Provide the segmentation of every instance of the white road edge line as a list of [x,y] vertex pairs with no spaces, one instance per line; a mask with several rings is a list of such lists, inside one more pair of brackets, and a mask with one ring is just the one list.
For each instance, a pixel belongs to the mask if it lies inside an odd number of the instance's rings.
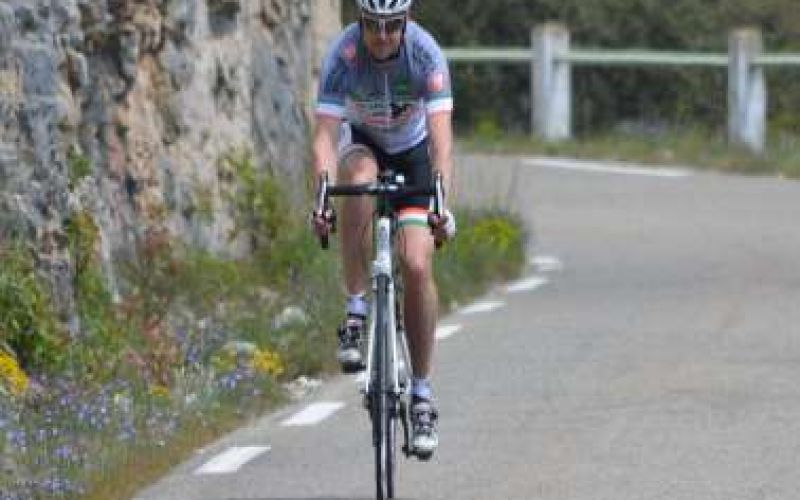
[[538,157],[534,157],[523,160],[525,164],[538,167],[551,168],[598,173],[603,173],[637,175],[667,178],[683,178],[693,175],[690,169],[673,167],[671,168],[655,166],[638,167],[631,163],[607,161],[594,161],[560,158]]
[[564,268],[564,263],[556,256],[538,255],[530,259],[530,264],[535,267],[537,271],[546,273],[551,272],[562,271]]
[[485,302],[479,302],[471,305],[464,308],[459,311],[462,314],[468,315],[475,314],[491,312],[504,306],[504,303],[500,302],[492,301],[487,301]]
[[460,325],[444,325],[436,328],[435,338],[438,340],[442,340],[450,337],[459,331],[463,327]]
[[507,286],[506,291],[509,293],[519,293],[532,291],[549,283],[549,279],[539,276],[535,276],[518,281]]
[[343,402],[319,402],[310,405],[282,422],[281,426],[287,427],[316,425],[326,419],[345,406]]
[[208,461],[194,472],[195,475],[212,474],[227,474],[235,472],[245,464],[271,449],[270,446],[247,446],[245,447],[232,447]]

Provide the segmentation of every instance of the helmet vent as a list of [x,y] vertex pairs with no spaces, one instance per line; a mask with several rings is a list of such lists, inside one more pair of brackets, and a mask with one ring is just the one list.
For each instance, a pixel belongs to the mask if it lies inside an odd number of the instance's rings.
[[404,14],[408,12],[414,0],[356,0],[356,2],[360,8],[370,14],[383,16],[390,15]]

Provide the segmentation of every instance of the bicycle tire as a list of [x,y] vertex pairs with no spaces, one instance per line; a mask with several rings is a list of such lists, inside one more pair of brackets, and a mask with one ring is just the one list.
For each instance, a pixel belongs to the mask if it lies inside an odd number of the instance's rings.
[[388,279],[384,276],[378,276],[375,299],[376,307],[374,353],[374,374],[372,389],[371,417],[373,428],[373,441],[375,457],[376,499],[381,500],[391,497],[394,487],[390,485],[393,475],[390,470],[392,464],[387,458],[391,452],[388,440],[390,423],[389,412],[387,360],[387,342],[389,319],[387,306],[388,294]]
[[[397,465],[397,444],[399,427],[402,423],[404,407],[402,403],[402,396],[397,394],[392,390],[389,397],[390,405],[390,410],[387,414],[386,428],[387,432],[387,472],[389,476],[387,484],[390,499],[395,497],[395,484]],[[403,359],[406,365],[403,369],[407,372],[410,368],[404,352],[405,340],[398,337],[405,335],[404,331],[402,309],[402,295],[403,291],[402,274],[395,269],[393,282],[395,299],[393,304],[387,304],[387,308],[391,308],[394,312],[395,336],[395,344],[394,348],[398,350],[398,360]],[[386,346],[386,352],[387,360],[391,355],[391,346],[387,341]],[[398,373],[402,378],[408,375]]]
[[[386,363],[384,370],[386,381],[384,393],[385,394],[386,410],[384,415],[385,421],[385,433],[386,435],[384,456],[385,460],[384,466],[386,478],[386,486],[387,498],[391,499],[395,498],[396,449],[397,435],[398,396],[394,391],[394,381],[391,375],[391,371],[394,367]],[[392,351],[395,347],[388,341],[384,343],[385,360],[390,360]],[[387,299],[386,304],[387,319],[389,311],[394,308],[394,304],[389,304]],[[388,340],[388,326],[391,321],[387,321],[387,335],[386,339]]]
[[397,427],[398,423],[395,416],[397,411],[396,398],[393,394],[387,394],[387,403],[389,403],[389,408],[385,415],[386,419],[385,424],[386,434],[385,451],[384,455],[385,459],[386,491],[388,499],[395,499],[396,450]]

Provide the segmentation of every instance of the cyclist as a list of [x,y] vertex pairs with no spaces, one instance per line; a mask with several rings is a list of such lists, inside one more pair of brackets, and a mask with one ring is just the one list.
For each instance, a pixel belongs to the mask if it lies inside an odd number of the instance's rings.
[[[404,175],[408,185],[431,184],[434,170],[442,174],[445,190],[449,193],[452,181],[452,99],[449,71],[445,57],[432,36],[408,17],[413,0],[356,0],[359,11],[359,21],[347,26],[330,47],[323,64],[316,109],[316,123],[313,140],[313,171],[315,180],[325,171],[340,184],[369,182],[374,180],[379,169],[389,168]],[[403,308],[413,372],[411,394],[412,448],[420,458],[429,458],[438,445],[437,420],[430,380],[438,302],[432,269],[432,258],[436,241],[444,241],[455,234],[455,220],[449,211],[439,219],[429,215],[430,198],[412,197],[400,200],[395,205],[398,223],[398,250],[405,291]],[[345,373],[365,368],[361,344],[365,337],[365,321],[367,314],[366,288],[368,284],[367,258],[370,254],[372,200],[366,197],[345,198],[341,207],[341,244],[346,292],[346,318],[339,330],[339,348],[337,356]],[[319,236],[327,235],[331,228],[330,219],[320,213],[313,216],[314,229]]]

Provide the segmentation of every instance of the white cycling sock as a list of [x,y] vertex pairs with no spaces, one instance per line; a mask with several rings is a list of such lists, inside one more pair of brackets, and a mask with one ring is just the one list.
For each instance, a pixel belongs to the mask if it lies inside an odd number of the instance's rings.
[[411,391],[412,395],[423,399],[430,400],[432,399],[433,393],[431,385],[429,379],[425,378],[418,378],[414,377],[412,380],[412,389]]
[[365,297],[365,293],[361,293],[348,296],[346,303],[346,311],[348,315],[352,315],[364,317],[368,316],[368,303]]

